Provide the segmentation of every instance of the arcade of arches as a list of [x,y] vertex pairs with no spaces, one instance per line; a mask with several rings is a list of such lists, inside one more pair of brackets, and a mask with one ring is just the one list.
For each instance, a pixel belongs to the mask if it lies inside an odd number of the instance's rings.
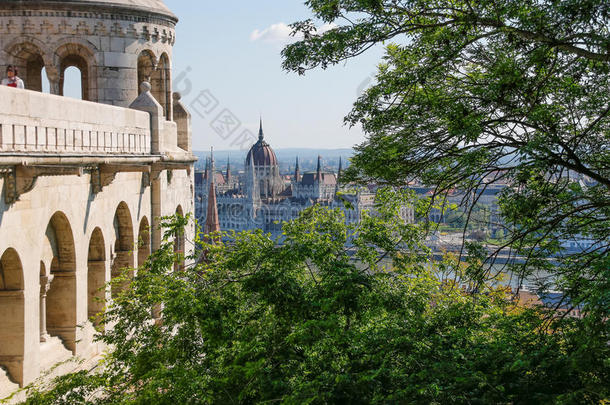
[[[109,102],[98,92],[102,87],[102,82],[107,81],[105,69],[98,69],[96,51],[91,44],[73,43],[68,43],[49,49],[33,40],[26,40],[8,46],[5,51],[8,57],[8,63],[17,67],[27,89],[37,91],[43,91],[43,82],[48,82],[50,93],[64,96],[67,86],[80,87],[82,100],[101,102]],[[158,57],[153,50],[145,49],[138,54],[134,63],[137,73],[132,87],[139,90],[141,82],[148,81],[152,86],[151,92],[163,109],[166,120],[172,121],[172,91],[170,58],[166,52],[161,52]],[[76,68],[80,73],[80,83],[66,84],[66,72],[67,68]]]
[[[0,317],[2,324],[0,331],[0,378],[4,374],[12,383],[24,385],[45,368],[69,357],[89,352],[94,333],[103,333],[99,318],[114,293],[108,286],[111,279],[125,274],[124,269],[144,265],[152,250],[150,223],[148,215],[136,215],[137,207],[120,200],[112,214],[104,218],[97,216],[100,224],[89,224],[86,228],[93,228],[84,241],[74,238],[81,226],[62,211],[57,211],[50,215],[45,228],[40,230],[40,244],[32,249],[9,247],[0,252]],[[31,346],[34,341],[39,345],[39,368],[32,371]],[[31,303],[36,303],[35,320],[27,316]],[[27,279],[37,278],[36,289],[26,287]],[[183,212],[180,204],[174,212]],[[28,336],[28,330],[35,331],[34,336]]]

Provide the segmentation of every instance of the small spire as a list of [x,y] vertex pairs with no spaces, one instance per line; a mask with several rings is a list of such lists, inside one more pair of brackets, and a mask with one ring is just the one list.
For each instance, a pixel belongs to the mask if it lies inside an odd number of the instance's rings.
[[298,182],[300,178],[300,174],[299,159],[297,155],[296,160],[296,162],[294,178],[296,182]]
[[227,183],[230,183],[231,179],[231,175],[230,160],[230,156],[229,154],[227,161],[227,168],[226,173]]
[[209,177],[209,158],[206,158],[206,162],[204,175],[204,179],[207,180]]
[[262,115],[260,118],[259,135],[259,141],[262,141],[264,138],[263,128],[262,119]]
[[319,180],[321,180],[321,157],[319,154],[318,157],[317,167],[316,174],[317,172],[316,178]]
[[211,149],[211,155],[210,159],[211,163],[211,180],[213,184],[215,181],[215,164],[213,152],[214,154],[213,147]]
[[215,181],[210,182],[208,197],[207,214],[204,229],[205,236],[210,234],[220,232],[220,225],[217,204]]

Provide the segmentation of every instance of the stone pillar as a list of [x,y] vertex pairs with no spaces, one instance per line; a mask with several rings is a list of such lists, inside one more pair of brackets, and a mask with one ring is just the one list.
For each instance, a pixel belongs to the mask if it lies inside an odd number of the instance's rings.
[[39,314],[40,321],[40,342],[44,343],[48,341],[50,337],[47,332],[46,311],[46,304],[47,292],[49,291],[51,283],[54,278],[53,274],[48,276],[40,276],[40,316]]
[[163,124],[164,120],[162,107],[155,98],[151,95],[151,85],[147,82],[143,82],[140,87],[141,93],[131,104],[129,108],[142,111],[149,112],[151,119],[151,152],[154,154],[158,154],[164,150],[163,145]]
[[60,78],[59,69],[54,66],[45,65],[45,67],[48,80],[49,80],[50,94],[56,95],[60,95],[61,91],[60,86]]
[[181,102],[181,94],[177,92],[173,94],[173,119],[177,126],[178,135],[177,136],[177,146],[187,152],[191,152],[192,148],[191,116],[187,109]]

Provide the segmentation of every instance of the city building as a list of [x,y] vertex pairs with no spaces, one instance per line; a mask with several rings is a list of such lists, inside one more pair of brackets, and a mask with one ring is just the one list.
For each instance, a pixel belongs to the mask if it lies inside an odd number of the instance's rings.
[[[142,265],[151,252],[160,246],[162,235],[157,225],[161,216],[194,212],[194,159],[191,149],[190,115],[172,91],[171,64],[177,18],[160,0],[138,0],[22,1],[0,0],[0,68],[3,74],[8,64],[17,66],[27,89],[0,87],[0,308],[0,399],[32,382],[61,362],[75,358],[91,361],[104,350],[93,338],[101,329],[91,317],[103,310],[115,292],[104,289],[105,284],[121,273],[123,268]],[[70,67],[79,68],[81,75],[82,100],[63,98],[65,70]],[[195,229],[189,228],[175,242],[178,249],[184,249],[186,238],[191,240]],[[42,94],[43,72],[47,75],[51,94]],[[55,369],[50,375],[70,371],[75,364]]]
[[245,171],[237,175],[231,173],[229,164],[226,173],[217,171],[213,157],[206,165],[206,170],[195,175],[196,196],[195,200],[196,216],[200,224],[205,224],[209,212],[214,212],[209,203],[210,183],[214,183],[220,229],[224,231],[238,231],[260,229],[274,237],[281,236],[282,222],[297,218],[301,211],[314,205],[343,209],[347,223],[358,223],[364,210],[372,210],[374,206],[374,195],[365,188],[344,188],[339,185],[341,166],[337,174],[323,170],[321,157],[319,157],[316,171],[301,173],[297,157],[294,173],[286,178],[280,174],[278,159],[272,148],[265,140],[261,120],[258,139],[245,156]]

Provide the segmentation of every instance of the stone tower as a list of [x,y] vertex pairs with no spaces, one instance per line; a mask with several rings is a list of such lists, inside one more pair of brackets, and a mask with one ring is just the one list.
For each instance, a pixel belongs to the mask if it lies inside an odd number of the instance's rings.
[[179,19],[159,0],[75,0],[65,1],[43,0],[0,0],[0,56],[2,75],[8,63],[18,67],[27,89],[41,91],[45,68],[52,94],[63,95],[64,73],[67,68],[73,66],[80,70],[82,79],[82,99],[97,102],[127,107],[138,96],[140,83],[148,80],[152,86],[152,93],[163,108],[165,117],[171,121],[172,115],[172,92],[171,73],[172,47],[175,41],[175,25]]

